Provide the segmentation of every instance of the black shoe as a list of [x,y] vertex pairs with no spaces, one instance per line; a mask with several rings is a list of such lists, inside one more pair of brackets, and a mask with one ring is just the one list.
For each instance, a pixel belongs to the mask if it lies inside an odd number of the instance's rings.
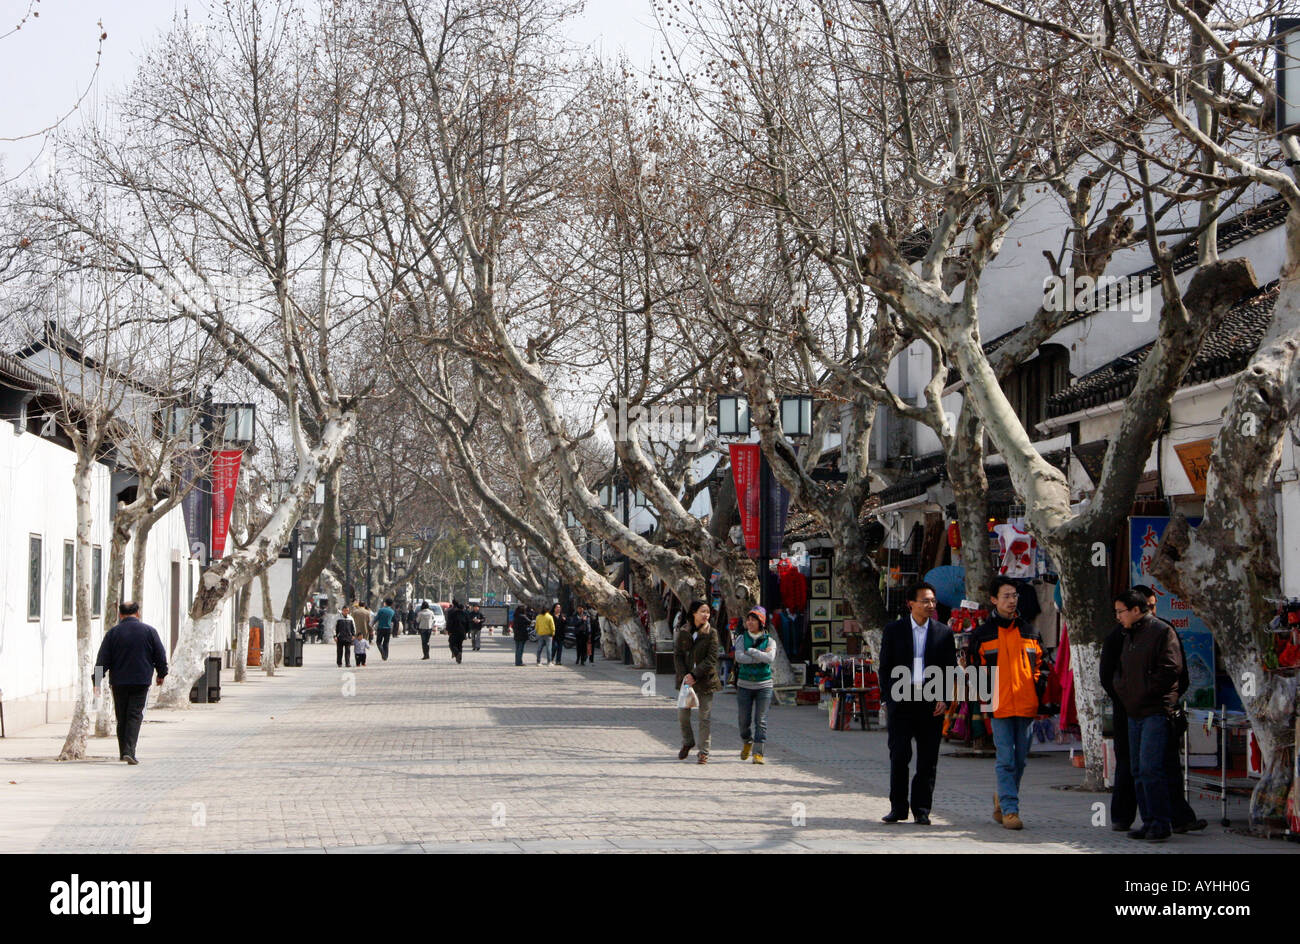
[[1197,819],[1191,822],[1173,826],[1171,831],[1176,834],[1185,834],[1189,832],[1198,831],[1206,829],[1208,825],[1207,821],[1203,819]]
[[1146,833],[1144,839],[1149,842],[1165,842],[1171,837],[1172,831],[1170,827],[1166,826],[1160,827],[1152,827]]
[[931,821],[928,812],[914,811],[913,816],[914,822],[918,825],[922,825],[927,826],[931,825]]
[[1146,840],[1148,832],[1148,827],[1144,825],[1144,826],[1131,830],[1127,834],[1128,838],[1139,840]]
[[1112,823],[1111,830],[1121,832],[1126,832],[1132,828],[1132,823]]
[[882,817],[882,822],[890,824],[901,822],[906,820],[908,815],[907,813],[901,813],[891,810],[889,813]]
[[127,755],[124,759],[128,765],[138,765],[139,761],[132,755]]

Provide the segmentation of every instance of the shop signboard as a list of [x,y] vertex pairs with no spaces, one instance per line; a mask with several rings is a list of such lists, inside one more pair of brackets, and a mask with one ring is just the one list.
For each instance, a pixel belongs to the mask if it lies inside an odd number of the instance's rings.
[[[1129,517],[1130,553],[1130,585],[1143,584],[1152,587],[1156,594],[1156,616],[1172,625],[1178,632],[1182,642],[1190,679],[1190,686],[1186,696],[1186,704],[1192,708],[1212,708],[1216,707],[1215,686],[1215,660],[1213,638],[1208,628],[1192,610],[1189,603],[1173,594],[1150,573],[1150,564],[1169,520],[1168,516]],[[1191,527],[1199,525],[1201,518],[1188,518]]]

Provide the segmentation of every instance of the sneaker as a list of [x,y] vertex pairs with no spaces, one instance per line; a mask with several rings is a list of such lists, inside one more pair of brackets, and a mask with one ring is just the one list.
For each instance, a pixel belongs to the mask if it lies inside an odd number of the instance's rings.
[[709,763],[708,759],[709,755],[701,752],[698,756],[698,764],[703,765]]
[[741,750],[740,759],[743,760],[749,759],[753,746],[753,741],[745,741]]
[[755,764],[765,764],[764,754],[760,753],[754,753],[752,761]]
[[992,817],[995,823],[1003,824],[1004,820],[999,798],[995,794],[994,807]]
[[1011,830],[1019,830],[1023,829],[1023,823],[1017,812],[1002,814],[1002,823],[1005,828]]

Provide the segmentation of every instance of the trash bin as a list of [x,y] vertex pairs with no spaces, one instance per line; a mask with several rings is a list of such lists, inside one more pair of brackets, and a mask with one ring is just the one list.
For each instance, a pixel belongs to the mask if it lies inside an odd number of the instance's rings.
[[222,665],[222,657],[218,655],[210,655],[205,658],[204,669],[192,686],[189,696],[191,703],[214,703],[220,701],[220,673]]
[[283,644],[283,664],[287,667],[301,667],[303,663],[303,639],[291,633]]

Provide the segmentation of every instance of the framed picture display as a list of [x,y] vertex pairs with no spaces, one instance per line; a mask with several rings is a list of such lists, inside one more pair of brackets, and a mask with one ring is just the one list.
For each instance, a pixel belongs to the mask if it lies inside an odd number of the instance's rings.
[[828,622],[815,622],[810,624],[811,637],[813,645],[830,643],[831,638],[831,630],[832,624]]
[[831,637],[832,642],[843,642],[844,638],[844,625],[843,621],[833,621],[830,623]]
[[824,645],[822,646],[813,646],[811,650],[812,656],[812,660],[814,663],[822,656],[830,652],[830,648]]
[[821,557],[810,558],[810,576],[813,578],[821,578],[830,577],[831,573],[831,562],[829,558]]
[[829,598],[831,594],[831,582],[829,578],[818,578],[811,581],[810,594],[810,598]]
[[851,612],[847,601],[841,598],[836,598],[833,602],[833,609],[832,616],[836,619],[840,619],[851,618]]
[[812,599],[809,604],[810,621],[830,620],[832,611],[831,602],[829,599]]

